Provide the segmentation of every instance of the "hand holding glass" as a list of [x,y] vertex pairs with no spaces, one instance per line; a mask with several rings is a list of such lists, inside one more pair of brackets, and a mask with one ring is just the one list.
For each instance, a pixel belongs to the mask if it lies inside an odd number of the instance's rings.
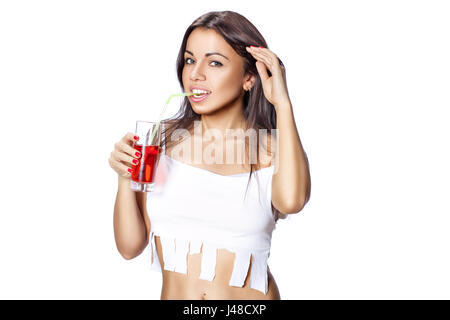
[[133,191],[150,192],[154,190],[155,185],[154,178],[159,159],[159,154],[161,151],[160,142],[161,144],[161,126],[157,122],[137,121],[135,133],[140,139],[135,143],[134,148],[141,153],[141,157],[139,160],[138,164],[132,166],[131,179],[130,186]]

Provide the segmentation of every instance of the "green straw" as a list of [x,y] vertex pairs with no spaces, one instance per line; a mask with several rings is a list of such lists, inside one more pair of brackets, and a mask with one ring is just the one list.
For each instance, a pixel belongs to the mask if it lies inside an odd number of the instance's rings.
[[188,96],[194,95],[194,93],[179,93],[175,94],[172,94],[168,99],[165,106],[162,111],[160,115],[154,130],[153,131],[151,137],[149,141],[153,141],[153,139],[159,127],[159,125],[164,114],[170,101],[173,97]]

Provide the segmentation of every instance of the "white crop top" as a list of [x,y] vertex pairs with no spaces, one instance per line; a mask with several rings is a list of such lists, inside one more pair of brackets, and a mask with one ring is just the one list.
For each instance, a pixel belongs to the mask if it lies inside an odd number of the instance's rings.
[[250,287],[267,294],[268,286],[267,260],[270,253],[272,232],[275,228],[276,223],[271,210],[271,184],[274,165],[253,172],[246,194],[249,173],[222,175],[178,161],[167,156],[163,152],[160,157],[158,166],[155,173],[155,191],[147,193],[147,210],[151,224],[150,242],[151,269],[162,272],[156,249],[154,236],[160,236],[165,270],[187,274],[187,255],[202,252],[202,257],[200,279],[212,281],[215,275],[217,249],[224,248],[236,254],[229,286],[242,287],[248,273],[251,257]]

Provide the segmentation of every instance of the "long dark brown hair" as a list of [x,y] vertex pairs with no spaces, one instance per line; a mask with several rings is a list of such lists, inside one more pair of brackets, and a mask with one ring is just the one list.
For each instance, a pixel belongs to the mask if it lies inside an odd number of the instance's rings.
[[[266,129],[269,137],[273,133],[272,129],[276,129],[276,113],[273,105],[264,96],[261,80],[255,65],[256,60],[252,55],[247,52],[246,47],[250,45],[268,47],[264,38],[254,25],[246,18],[240,14],[232,11],[214,11],[205,14],[196,19],[187,29],[184,35],[177,59],[176,64],[177,75],[183,93],[185,89],[183,86],[182,75],[185,62],[184,55],[186,49],[187,41],[189,36],[195,28],[204,28],[214,30],[223,37],[226,42],[243,58],[244,64],[244,74],[248,73],[255,76],[256,80],[251,90],[247,91],[244,96],[244,116],[247,129],[252,128],[259,132],[260,129]],[[163,135],[161,146],[165,145],[168,146],[172,143],[176,143],[178,141],[169,141],[168,138],[175,130],[180,129],[192,130],[195,120],[200,121],[201,115],[196,113],[193,109],[188,98],[184,97],[178,112],[172,117],[163,121]],[[285,216],[272,206],[272,212],[276,220]],[[257,164],[259,164],[259,149],[260,145],[259,136],[257,133],[256,153],[257,159]],[[253,163],[250,162],[249,183],[255,167]],[[245,142],[246,150],[248,150],[248,145],[246,140]],[[269,152],[272,152],[269,147]]]

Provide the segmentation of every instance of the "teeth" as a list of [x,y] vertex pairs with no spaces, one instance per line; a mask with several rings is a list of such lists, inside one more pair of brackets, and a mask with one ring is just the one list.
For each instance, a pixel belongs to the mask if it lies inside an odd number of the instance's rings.
[[208,94],[210,92],[203,90],[197,89],[193,89],[192,92],[196,95],[204,94]]

